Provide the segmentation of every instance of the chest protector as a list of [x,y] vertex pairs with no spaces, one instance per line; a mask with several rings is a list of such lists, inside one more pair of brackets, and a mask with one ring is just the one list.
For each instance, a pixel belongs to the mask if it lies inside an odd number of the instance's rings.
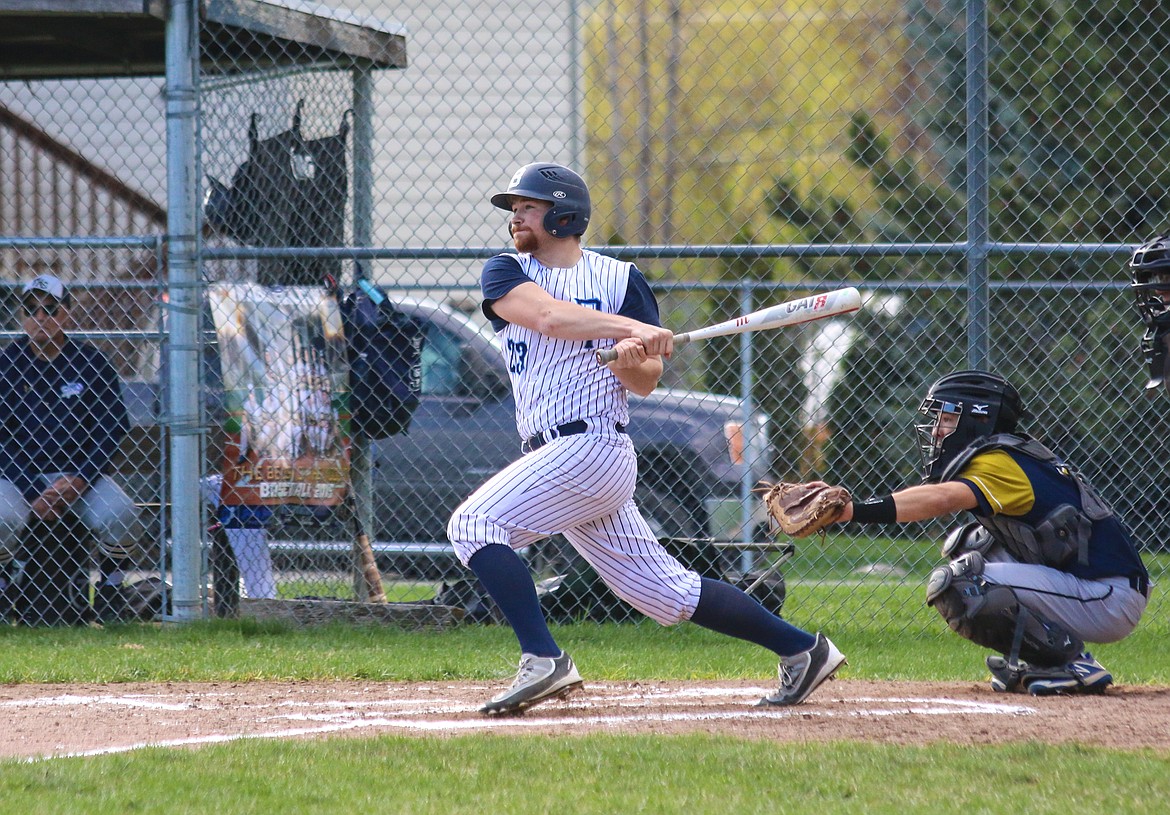
[[964,467],[979,454],[997,449],[1020,453],[1052,467],[1061,474],[1072,479],[1078,488],[1081,509],[1067,503],[1058,505],[1034,525],[1003,515],[983,516],[975,512],[974,517],[1018,561],[1057,568],[1065,567],[1074,560],[1082,566],[1089,563],[1088,549],[1093,523],[1112,516],[1112,510],[1075,467],[1063,461],[1052,451],[1035,439],[1025,436],[1004,433],[981,438],[964,449],[948,464],[939,481],[954,480]]

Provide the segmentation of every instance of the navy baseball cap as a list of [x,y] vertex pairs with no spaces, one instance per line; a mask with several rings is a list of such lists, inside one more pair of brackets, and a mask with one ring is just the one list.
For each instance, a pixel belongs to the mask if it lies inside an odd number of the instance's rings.
[[58,277],[48,274],[42,274],[27,282],[23,287],[22,296],[26,296],[35,292],[41,292],[47,294],[58,301],[64,301],[66,297],[66,288]]

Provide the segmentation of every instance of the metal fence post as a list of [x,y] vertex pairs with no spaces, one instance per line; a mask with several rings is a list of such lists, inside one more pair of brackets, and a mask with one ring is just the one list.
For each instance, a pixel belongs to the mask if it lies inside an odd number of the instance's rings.
[[[372,72],[368,67],[360,66],[353,70],[353,96],[354,118],[353,145],[353,239],[355,246],[369,246],[372,239],[372,175],[371,170],[374,108],[373,103],[374,85]],[[362,434],[351,430],[350,487],[354,496],[354,507],[361,525],[372,542],[375,538],[373,527],[372,465],[369,440]],[[364,598],[367,594],[361,569],[353,568],[355,596]]]
[[[753,391],[754,385],[753,365],[754,351],[753,340],[754,332],[747,332],[740,335],[740,367],[744,469],[740,488],[741,510],[741,529],[740,540],[746,543],[751,542],[754,536],[752,527],[753,503],[752,499],[754,455],[759,448],[752,419],[754,411]],[[740,293],[740,314],[749,314],[755,309],[751,281],[743,281]],[[746,549],[741,556],[741,571],[746,575],[754,566],[754,553]]]
[[201,565],[202,561],[201,506],[199,489],[201,442],[198,378],[198,337],[201,300],[197,274],[196,161],[196,129],[197,101],[195,83],[198,34],[197,12],[193,1],[176,0],[169,4],[166,29],[167,225],[168,238],[167,249],[170,339],[167,347],[170,366],[169,399],[170,466],[173,591],[172,614],[167,619],[181,623],[202,617]]
[[968,365],[973,368],[988,368],[990,349],[989,333],[990,313],[988,286],[989,197],[988,186],[988,105],[987,24],[988,20],[986,0],[967,0],[966,48],[967,180],[967,205]]

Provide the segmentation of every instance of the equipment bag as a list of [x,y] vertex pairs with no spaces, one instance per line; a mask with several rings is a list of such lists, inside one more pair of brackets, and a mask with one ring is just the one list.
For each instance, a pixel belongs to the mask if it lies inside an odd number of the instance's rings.
[[[317,139],[306,139],[301,132],[303,100],[298,101],[290,129],[264,139],[259,139],[259,115],[252,114],[248,133],[249,157],[234,173],[230,187],[209,176],[204,218],[209,227],[242,243],[262,247],[324,247],[344,245],[344,218],[348,193],[347,148],[350,110],[343,113],[338,133]],[[342,262],[335,258],[264,258],[259,261],[257,279],[261,285],[315,285],[327,274],[337,277]]]
[[389,437],[408,430],[421,393],[421,354],[425,338],[423,322],[396,309],[383,290],[360,278],[357,286],[339,302],[346,339],[350,372],[350,406],[354,430],[373,440]]

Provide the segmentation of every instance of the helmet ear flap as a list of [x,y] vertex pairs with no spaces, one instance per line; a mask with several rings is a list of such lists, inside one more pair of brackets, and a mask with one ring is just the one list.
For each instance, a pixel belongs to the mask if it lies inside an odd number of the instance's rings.
[[575,228],[578,220],[578,212],[566,211],[555,204],[544,217],[543,225],[546,231],[555,237],[566,237],[570,235],[579,235],[583,233],[584,228]]

